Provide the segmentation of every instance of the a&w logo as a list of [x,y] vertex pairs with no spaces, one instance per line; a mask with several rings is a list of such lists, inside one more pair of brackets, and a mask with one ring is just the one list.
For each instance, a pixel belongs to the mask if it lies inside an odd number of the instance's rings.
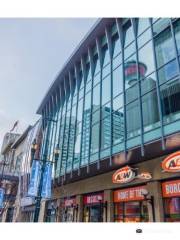
[[168,156],[168,157],[163,160],[162,165],[163,170],[167,172],[180,172],[180,151],[176,152]]
[[113,183],[126,183],[132,181],[135,177],[135,173],[132,168],[128,167],[130,166],[126,166],[116,171],[113,175],[112,179]]

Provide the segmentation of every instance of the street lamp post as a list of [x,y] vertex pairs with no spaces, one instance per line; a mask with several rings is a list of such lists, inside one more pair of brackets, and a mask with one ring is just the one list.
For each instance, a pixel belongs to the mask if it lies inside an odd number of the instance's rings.
[[[36,199],[36,203],[34,217],[34,222],[38,222],[39,214],[40,213],[41,201],[42,198],[41,195],[43,184],[43,178],[45,166],[46,162],[49,162],[44,160],[39,159],[39,161],[42,161],[42,166],[40,174],[40,181],[38,189],[38,193]],[[58,160],[60,149],[59,151],[59,147],[57,144],[55,151],[54,149],[54,153],[55,161],[57,161],[57,158]]]

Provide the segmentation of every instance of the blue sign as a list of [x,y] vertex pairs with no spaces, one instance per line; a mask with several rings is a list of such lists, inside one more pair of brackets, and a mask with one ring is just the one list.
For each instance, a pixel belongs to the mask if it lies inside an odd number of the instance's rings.
[[2,188],[0,188],[0,208],[3,208],[4,194],[4,189]]
[[42,188],[41,197],[46,199],[47,198],[51,198],[51,188],[52,172],[52,163],[48,162],[47,162],[45,166],[44,172],[43,175],[43,179]]
[[30,182],[28,190],[28,196],[36,197],[38,194],[38,190],[40,178],[41,166],[41,162],[38,160],[33,160],[31,171]]

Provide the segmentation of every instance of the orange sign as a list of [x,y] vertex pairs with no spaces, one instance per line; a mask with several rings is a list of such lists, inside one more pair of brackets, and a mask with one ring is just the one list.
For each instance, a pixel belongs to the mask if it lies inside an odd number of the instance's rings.
[[175,181],[170,181],[162,183],[162,189],[163,197],[175,197],[180,196],[180,180],[173,180]]
[[179,151],[177,152],[176,152],[170,155],[163,160],[162,165],[163,170],[167,172],[180,172],[180,151]]
[[118,170],[113,174],[112,178],[112,182],[115,183],[126,183],[131,181],[135,178],[135,174],[133,170],[128,166],[126,166]]
[[114,191],[114,202],[118,202],[131,201],[136,201],[143,200],[144,198],[143,194],[142,194],[145,189],[146,191],[146,187],[144,186],[138,186],[140,187],[136,187],[130,188],[122,189]]

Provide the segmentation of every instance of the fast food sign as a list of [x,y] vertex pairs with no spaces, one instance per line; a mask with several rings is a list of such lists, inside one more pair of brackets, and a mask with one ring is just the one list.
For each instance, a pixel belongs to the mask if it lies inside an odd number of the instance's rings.
[[162,163],[162,169],[166,172],[180,172],[180,151],[178,151],[174,153],[165,158]]
[[135,170],[129,167],[130,166],[126,166],[118,170],[113,174],[112,181],[114,183],[127,183],[135,179],[136,178],[144,180],[148,180],[152,178],[152,175],[148,172],[143,172],[137,175],[135,171],[133,171]]
[[135,173],[132,168],[128,167],[130,166],[126,166],[116,171],[113,175],[112,179],[113,183],[126,183],[132,181],[135,177]]

